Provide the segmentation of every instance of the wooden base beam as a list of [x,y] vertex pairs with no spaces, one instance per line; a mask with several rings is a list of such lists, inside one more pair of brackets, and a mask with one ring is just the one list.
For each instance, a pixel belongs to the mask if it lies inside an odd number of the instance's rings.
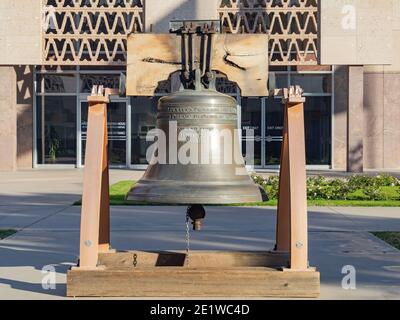
[[110,254],[100,254],[99,259],[101,266],[96,270],[73,269],[68,272],[67,279],[67,296],[72,297],[205,297],[275,297],[314,298],[319,296],[320,288],[320,274],[315,271],[306,271],[286,272],[280,267],[286,263],[288,256],[264,252],[205,252],[197,251],[190,254],[190,267],[185,266],[186,256],[184,252],[130,252]]

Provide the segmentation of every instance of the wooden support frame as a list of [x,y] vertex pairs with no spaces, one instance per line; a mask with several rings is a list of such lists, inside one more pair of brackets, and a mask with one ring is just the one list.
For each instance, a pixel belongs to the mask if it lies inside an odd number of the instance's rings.
[[284,123],[283,140],[281,156],[281,165],[279,187],[279,194],[277,220],[276,249],[277,252],[286,252],[290,253],[290,270],[295,271],[315,270],[308,267],[308,231],[307,208],[306,169],[305,143],[304,122],[304,104],[305,100],[302,96],[303,90],[298,86],[281,90],[276,90],[275,95],[283,95],[284,113]]
[[318,297],[320,289],[319,278],[319,273],[303,271],[295,272],[284,272],[279,268],[287,259],[286,255],[279,255],[268,252],[222,252],[194,251],[190,256],[191,262],[189,267],[184,265],[186,252],[140,252],[136,251],[105,254],[99,254],[99,263],[103,265],[103,269],[91,270],[73,270],[68,272],[67,283],[67,296],[74,297],[185,297],[269,297],[313,298]]
[[89,108],[88,109],[88,119],[87,142],[85,157],[84,182],[81,216],[80,249],[80,256],[79,269],[96,269],[98,265],[98,256],[100,252],[110,252],[109,180],[108,141],[107,118],[107,106],[109,99],[110,90],[95,86],[92,91],[92,95],[88,97]]
[[281,297],[314,298],[319,296],[320,286],[320,274],[313,268],[308,268],[308,258],[305,155],[304,130],[304,99],[300,88],[284,89],[285,117],[284,141],[282,151],[282,166],[280,180],[280,192],[277,228],[277,252],[219,252],[197,251],[190,253],[190,266],[187,262],[187,252],[118,252],[110,250],[109,197],[109,187],[107,145],[107,107],[109,91],[95,88],[89,100],[88,136],[86,154],[81,224],[80,257],[79,266],[68,271],[67,278],[67,296],[72,297],[247,297]]

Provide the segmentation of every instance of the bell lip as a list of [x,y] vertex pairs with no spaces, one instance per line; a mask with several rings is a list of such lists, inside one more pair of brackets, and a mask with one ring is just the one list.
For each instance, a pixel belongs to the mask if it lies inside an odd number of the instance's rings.
[[[255,184],[236,184],[237,188],[236,192],[231,192],[235,189],[228,187],[226,194],[218,193],[214,193],[215,197],[211,191],[209,194],[199,194],[201,188],[196,189],[192,184],[191,192],[185,192],[187,189],[184,184],[176,185],[169,187],[168,184],[160,185],[160,181],[152,181],[152,183],[138,183],[130,190],[126,198],[127,201],[134,201],[150,205],[154,204],[159,205],[192,205],[196,204],[209,205],[234,205],[260,203],[266,202],[268,201],[268,197],[265,191],[259,186]],[[218,183],[212,186],[218,187]],[[203,187],[207,187],[207,185],[203,185]],[[169,192],[161,192],[164,190]],[[248,191],[245,193],[242,191]]]
[[241,205],[263,203],[268,201],[258,200],[247,200],[237,201],[239,200],[234,201],[233,199],[229,200],[221,201],[221,199],[212,201],[209,199],[194,199],[190,201],[178,201],[158,200],[154,198],[145,199],[134,196],[129,197],[125,200],[130,201],[134,201],[141,205],[146,205],[150,206],[155,205],[181,206],[186,206],[198,204],[201,205],[215,206],[224,205]]

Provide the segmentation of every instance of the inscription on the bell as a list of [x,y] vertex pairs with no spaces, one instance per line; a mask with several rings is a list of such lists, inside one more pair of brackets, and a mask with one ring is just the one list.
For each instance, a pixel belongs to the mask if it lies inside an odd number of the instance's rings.
[[234,121],[238,120],[236,115],[228,114],[172,114],[168,116],[170,120],[199,120],[216,119],[226,121]]
[[169,106],[167,109],[168,112],[175,113],[206,113],[210,112],[227,113],[236,114],[236,109],[232,107],[218,106],[207,107],[187,106],[178,106],[180,107],[174,106]]

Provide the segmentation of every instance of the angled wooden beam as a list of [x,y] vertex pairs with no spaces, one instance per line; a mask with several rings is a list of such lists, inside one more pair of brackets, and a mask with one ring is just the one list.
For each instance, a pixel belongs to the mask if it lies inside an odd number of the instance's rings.
[[283,140],[281,150],[281,161],[279,181],[278,207],[277,216],[278,216],[276,230],[276,246],[275,250],[278,252],[290,252],[290,195],[289,197],[290,191],[289,185],[290,186],[288,142],[288,123],[287,108],[284,108],[284,119]]
[[307,201],[306,172],[305,140],[304,125],[304,104],[305,100],[302,96],[303,90],[297,86],[286,89],[276,91],[275,94],[282,96],[285,110],[284,137],[282,148],[278,210],[277,227],[277,243],[276,247],[277,251],[290,252],[290,271],[300,271],[309,270],[308,263],[308,240]]
[[109,176],[108,153],[107,114],[107,103],[109,103],[109,97],[110,91],[104,91],[103,87],[93,87],[92,96],[88,97],[89,106],[88,111],[88,120],[87,143],[85,157],[85,162],[81,219],[80,250],[80,256],[79,269],[93,269],[97,268],[99,252],[107,252],[110,248],[109,195]]

